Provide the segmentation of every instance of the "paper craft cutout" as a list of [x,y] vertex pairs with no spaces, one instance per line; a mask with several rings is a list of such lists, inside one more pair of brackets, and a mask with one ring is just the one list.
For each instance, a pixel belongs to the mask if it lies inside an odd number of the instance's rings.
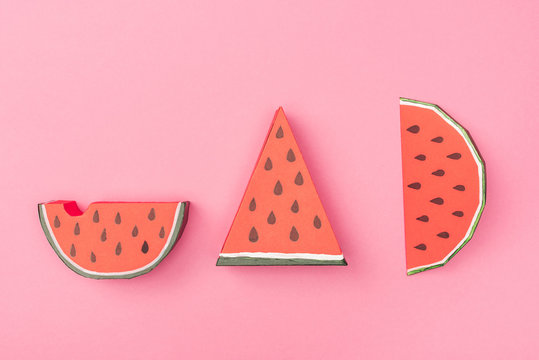
[[407,274],[410,275],[445,265],[472,237],[484,208],[486,195],[484,163],[465,129],[434,104],[401,98],[400,103],[401,125],[405,234]]
[[269,132],[239,208],[221,252],[217,265],[347,265],[317,193],[310,175],[282,108],[278,108]]
[[82,214],[75,201],[54,201],[37,205],[41,224],[47,238],[56,253],[69,268],[82,276],[96,279],[117,278],[132,278],[147,273],[156,267],[170,252],[180,237],[187,222],[189,202],[162,202],[158,203],[128,202],[95,202]]

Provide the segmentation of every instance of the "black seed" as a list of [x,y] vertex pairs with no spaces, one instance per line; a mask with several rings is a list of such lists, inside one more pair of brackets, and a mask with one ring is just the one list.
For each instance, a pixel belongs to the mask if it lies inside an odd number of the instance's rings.
[[106,241],[107,237],[106,230],[106,228],[104,228],[101,235],[101,238],[100,238],[102,242]]
[[165,236],[165,230],[163,226],[162,226],[160,230],[159,235],[160,238],[164,238]]
[[78,235],[80,234],[80,230],[79,223],[77,222],[74,229],[74,235]]
[[445,171],[441,169],[437,170],[433,172],[432,171],[432,175],[437,176],[443,176],[445,175]]
[[291,211],[294,213],[298,213],[299,211],[299,205],[297,201],[298,200],[295,200],[292,205],[291,207]]
[[274,194],[277,195],[281,195],[283,191],[282,185],[281,185],[280,181],[277,181],[277,182],[274,188]]
[[316,229],[320,229],[322,225],[320,218],[317,215],[314,217],[313,224]]
[[61,224],[59,219],[58,216],[55,216],[54,223],[54,227],[56,228],[60,227]]
[[254,242],[258,241],[259,238],[258,235],[257,231],[256,231],[255,227],[252,227],[249,234],[249,241]]
[[447,158],[454,159],[452,160],[457,160],[461,158],[461,154],[459,153],[453,153],[448,155],[447,154]]
[[428,222],[429,221],[429,217],[425,215],[423,215],[417,218],[416,219],[416,220],[424,222]]
[[290,233],[290,240],[295,241],[293,242],[298,241],[299,237],[299,234],[295,226],[292,226]]
[[264,169],[268,171],[272,169],[273,165],[272,167],[272,162],[270,158],[268,157],[265,163],[264,168]]
[[138,235],[139,231],[138,232],[138,227],[135,225],[132,231],[132,236],[135,237]]
[[116,215],[115,219],[115,223],[118,224],[122,223],[121,222],[121,217],[119,213],[119,211]]
[[148,219],[151,221],[153,221],[155,218],[155,209],[153,208],[152,207],[148,215]]
[[442,143],[444,139],[442,138],[444,137],[436,137],[430,140],[433,142],[438,143]]
[[420,154],[416,156],[415,159],[422,161],[426,160],[426,156],[422,154]]
[[463,185],[457,185],[452,188],[459,191],[465,191],[465,186]]
[[121,254],[122,250],[121,242],[118,242],[115,250],[115,253],[118,257]]
[[423,244],[420,244],[414,247],[419,250],[423,250],[423,251],[427,249],[425,248],[427,248],[425,244],[421,243]]
[[412,183],[407,186],[410,188],[415,189],[417,190],[421,188],[421,184],[417,182],[413,183]]
[[72,244],[70,251],[70,253],[71,257],[75,257],[76,255],[76,250],[74,244]]
[[414,125],[406,129],[408,131],[415,134],[419,132],[420,131],[420,127],[418,125]]
[[283,138],[284,134],[282,127],[279,127],[279,128],[276,133],[276,138]]
[[95,263],[96,261],[96,257],[94,253],[92,251],[91,254],[90,259],[92,263]]
[[303,177],[300,171],[298,171],[298,174],[296,176],[295,181],[294,179],[295,184],[299,186],[303,185],[304,181]]
[[256,202],[254,196],[249,204],[249,210],[251,211],[255,211],[256,209]]
[[288,153],[287,154],[287,160],[290,162],[294,162],[296,159],[295,155],[292,149],[289,149]]
[[97,210],[96,210],[93,215],[93,221],[94,223],[98,223],[99,221],[99,214]]
[[458,217],[463,217],[463,215],[464,215],[462,211],[456,211],[451,214]]
[[147,242],[148,241],[144,241],[144,242],[142,246],[141,250],[145,255],[149,250],[149,246]]
[[442,205],[444,202],[444,200],[442,198],[438,197],[436,198],[435,198],[429,201],[431,202],[438,205]]
[[449,233],[447,232],[441,232],[437,234],[438,237],[446,239],[449,238]]
[[267,219],[268,224],[275,224],[276,220],[276,218],[273,212],[274,211],[271,211]]

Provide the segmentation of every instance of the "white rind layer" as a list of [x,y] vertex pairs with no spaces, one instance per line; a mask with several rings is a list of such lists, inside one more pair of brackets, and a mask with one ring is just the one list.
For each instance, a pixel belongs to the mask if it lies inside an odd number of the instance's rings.
[[240,252],[238,253],[220,253],[220,257],[236,258],[237,257],[263,258],[274,259],[298,259],[321,260],[343,260],[344,258],[342,254],[338,255],[322,254],[298,253],[286,253],[264,252]]

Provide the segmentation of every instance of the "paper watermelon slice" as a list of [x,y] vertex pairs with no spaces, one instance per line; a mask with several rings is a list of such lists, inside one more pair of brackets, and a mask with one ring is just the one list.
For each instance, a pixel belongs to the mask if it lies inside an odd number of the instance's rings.
[[470,240],[475,230],[485,205],[485,170],[483,161],[467,132],[463,128],[436,105],[408,99],[400,98],[402,149],[404,206],[406,261],[408,275],[443,266]]
[[279,108],[276,113],[262,150],[237,213],[218,259],[217,265],[346,265],[343,255],[317,193],[310,175],[283,110]]
[[170,252],[181,235],[186,224],[189,206],[189,202],[162,202],[158,203],[128,202],[93,202],[84,213],[80,211],[75,201],[54,201],[37,205],[41,224],[47,238],[56,253],[69,268],[83,276],[96,279],[115,278],[130,278],[144,274],[155,268]]

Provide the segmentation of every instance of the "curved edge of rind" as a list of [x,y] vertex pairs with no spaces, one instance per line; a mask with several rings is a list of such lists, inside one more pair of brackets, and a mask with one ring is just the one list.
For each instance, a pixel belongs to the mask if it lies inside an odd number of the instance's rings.
[[177,216],[176,226],[173,231],[172,241],[168,245],[166,249],[160,257],[158,257],[154,264],[151,266],[142,270],[133,270],[127,274],[123,275],[97,275],[85,272],[73,266],[65,257],[64,252],[57,248],[47,226],[48,221],[43,214],[41,207],[45,205],[44,203],[38,204],[38,212],[40,220],[40,223],[48,241],[58,257],[59,257],[66,266],[76,273],[86,278],[99,279],[128,279],[143,275],[151,271],[161,263],[167,256],[173,248],[181,236],[186,225],[188,217],[189,201],[180,202],[180,210]]
[[444,261],[423,266],[407,270],[407,275],[413,275],[428,270],[444,266],[470,241],[474,234],[478,225],[479,221],[482,216],[486,202],[486,177],[485,164],[483,159],[466,129],[463,127],[443,110],[438,105],[421,101],[401,97],[399,102],[404,102],[420,104],[437,110],[448,120],[461,130],[463,137],[476,156],[479,161],[479,164],[481,168],[482,197],[479,210],[478,215],[474,222],[470,226],[471,230],[469,236],[457,247],[453,249],[448,258]]

